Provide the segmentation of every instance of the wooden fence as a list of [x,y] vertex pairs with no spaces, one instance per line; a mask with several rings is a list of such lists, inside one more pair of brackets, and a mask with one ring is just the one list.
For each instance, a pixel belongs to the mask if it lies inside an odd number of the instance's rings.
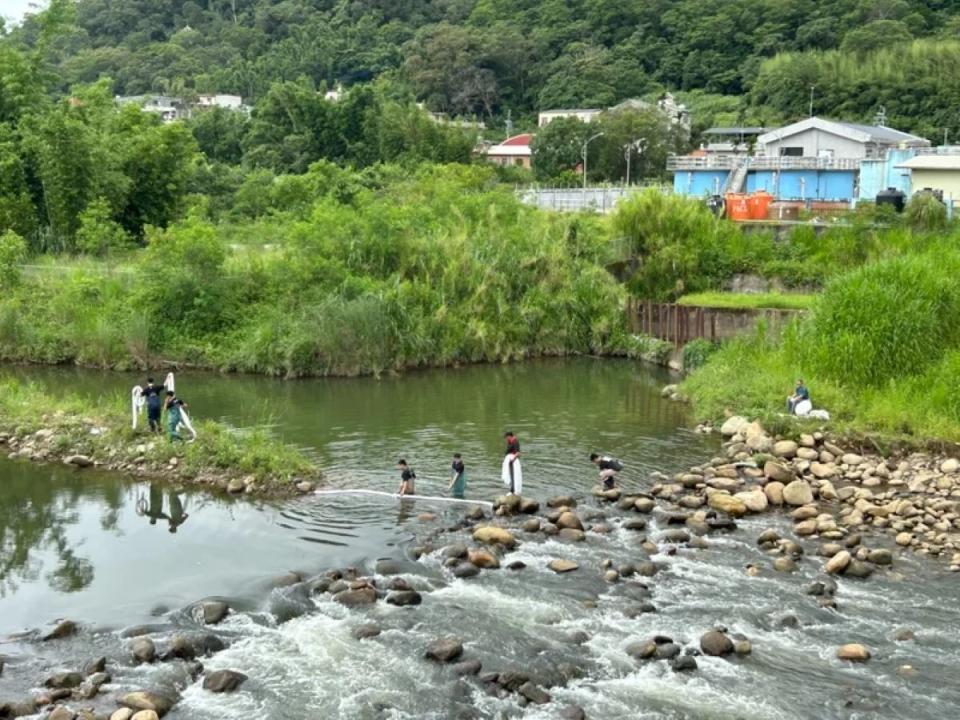
[[771,329],[780,328],[801,311],[781,309],[734,309],[679,305],[674,303],[657,303],[652,301],[630,298],[627,305],[627,310],[631,332],[654,337],[681,346],[694,339],[706,339],[714,342],[731,338],[754,329],[758,321],[764,320]]

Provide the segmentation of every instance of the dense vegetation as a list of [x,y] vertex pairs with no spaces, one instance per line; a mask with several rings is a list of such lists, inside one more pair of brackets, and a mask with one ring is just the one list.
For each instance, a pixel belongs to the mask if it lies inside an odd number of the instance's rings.
[[817,407],[827,407],[839,420],[890,433],[960,439],[960,398],[955,390],[960,382],[960,294],[956,280],[960,259],[956,246],[958,238],[955,229],[948,237],[897,233],[880,259],[839,275],[816,300],[808,316],[789,327],[779,338],[764,333],[723,346],[684,384],[705,416],[719,417],[728,409],[765,415],[780,412],[793,378],[804,377]]
[[498,188],[489,167],[423,166],[409,177],[402,167],[385,166],[359,173],[320,163],[301,176],[278,176],[259,192],[257,207],[239,206],[240,222],[213,224],[198,210],[165,230],[149,229],[146,250],[105,263],[42,264],[0,298],[0,358],[109,365],[144,365],[159,356],[223,368],[293,375],[372,372],[416,366],[517,358],[534,355],[623,349],[622,290],[604,267],[609,250],[596,218],[552,217],[520,204],[511,191]]
[[[933,0],[738,0],[706,3],[696,0],[295,0],[77,0],[75,25],[46,50],[56,65],[61,89],[110,76],[117,94],[232,92],[258,102],[274,84],[302,79],[314,87],[348,86],[385,76],[408,87],[433,109],[460,115],[477,115],[502,128],[508,109],[520,121],[541,108],[607,106],[633,96],[655,96],[664,90],[682,91],[705,128],[718,114],[727,120],[775,121],[806,114],[810,83],[815,85],[819,112],[867,120],[884,104],[894,125],[926,133],[957,125],[946,109],[957,105],[958,87],[954,72],[960,21],[955,4]],[[17,42],[32,46],[42,34],[42,21],[33,18],[13,33]],[[54,0],[55,9],[72,3]]]

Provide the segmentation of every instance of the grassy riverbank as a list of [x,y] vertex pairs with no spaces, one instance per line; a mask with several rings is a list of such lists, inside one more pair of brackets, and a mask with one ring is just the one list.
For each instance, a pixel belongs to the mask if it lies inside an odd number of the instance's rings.
[[120,396],[103,398],[95,404],[66,393],[51,394],[30,383],[0,379],[0,434],[8,451],[23,459],[41,462],[65,462],[82,467],[93,464],[139,477],[156,477],[174,482],[191,482],[214,485],[232,492],[244,491],[251,485],[250,492],[293,492],[298,483],[317,481],[321,474],[316,465],[299,450],[276,439],[261,429],[238,431],[214,421],[196,422],[198,439],[190,443],[169,443],[165,436],[150,434],[143,425],[137,430],[131,430],[129,413],[119,410],[129,401]]
[[816,296],[811,294],[770,292],[752,293],[700,292],[685,295],[676,300],[679,305],[731,309],[774,309],[805,310],[811,307]]
[[829,409],[838,427],[925,439],[960,440],[960,285],[956,280],[960,267],[960,254],[947,239],[940,243],[857,268],[834,279],[812,306],[808,315],[788,326],[778,338],[762,333],[726,344],[683,383],[683,392],[692,399],[699,416],[717,420],[728,412],[772,418],[783,411],[784,400],[797,376],[805,378],[816,407]]

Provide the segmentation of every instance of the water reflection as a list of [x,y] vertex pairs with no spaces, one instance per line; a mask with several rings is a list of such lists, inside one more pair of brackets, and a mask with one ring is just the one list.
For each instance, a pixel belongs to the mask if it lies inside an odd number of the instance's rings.
[[[52,589],[66,594],[86,589],[93,581],[95,573],[93,564],[81,551],[83,543],[71,540],[70,530],[79,520],[78,505],[91,488],[80,489],[75,483],[63,482],[69,473],[59,469],[47,469],[61,482],[38,482],[36,468],[20,463],[11,464],[4,483],[4,498],[0,505],[0,598],[16,593],[21,584],[36,583],[42,576]],[[94,489],[101,508],[100,525],[103,531],[117,533],[117,511],[122,503],[122,488],[116,485]],[[45,565],[51,568],[44,574]]]
[[184,524],[191,515],[184,510],[184,499],[178,491],[168,490],[166,494],[167,498],[166,508],[170,512],[164,512],[164,494],[161,485],[157,483],[150,483],[147,497],[141,494],[137,501],[136,509],[137,515],[149,518],[149,525],[156,525],[158,520],[167,520],[169,533],[176,533],[179,527]]

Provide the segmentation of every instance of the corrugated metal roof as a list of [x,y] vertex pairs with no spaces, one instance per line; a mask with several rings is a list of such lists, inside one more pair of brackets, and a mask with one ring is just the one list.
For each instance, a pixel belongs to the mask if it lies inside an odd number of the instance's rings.
[[704,131],[704,134],[719,135],[760,135],[768,130],[763,127],[711,127]]

